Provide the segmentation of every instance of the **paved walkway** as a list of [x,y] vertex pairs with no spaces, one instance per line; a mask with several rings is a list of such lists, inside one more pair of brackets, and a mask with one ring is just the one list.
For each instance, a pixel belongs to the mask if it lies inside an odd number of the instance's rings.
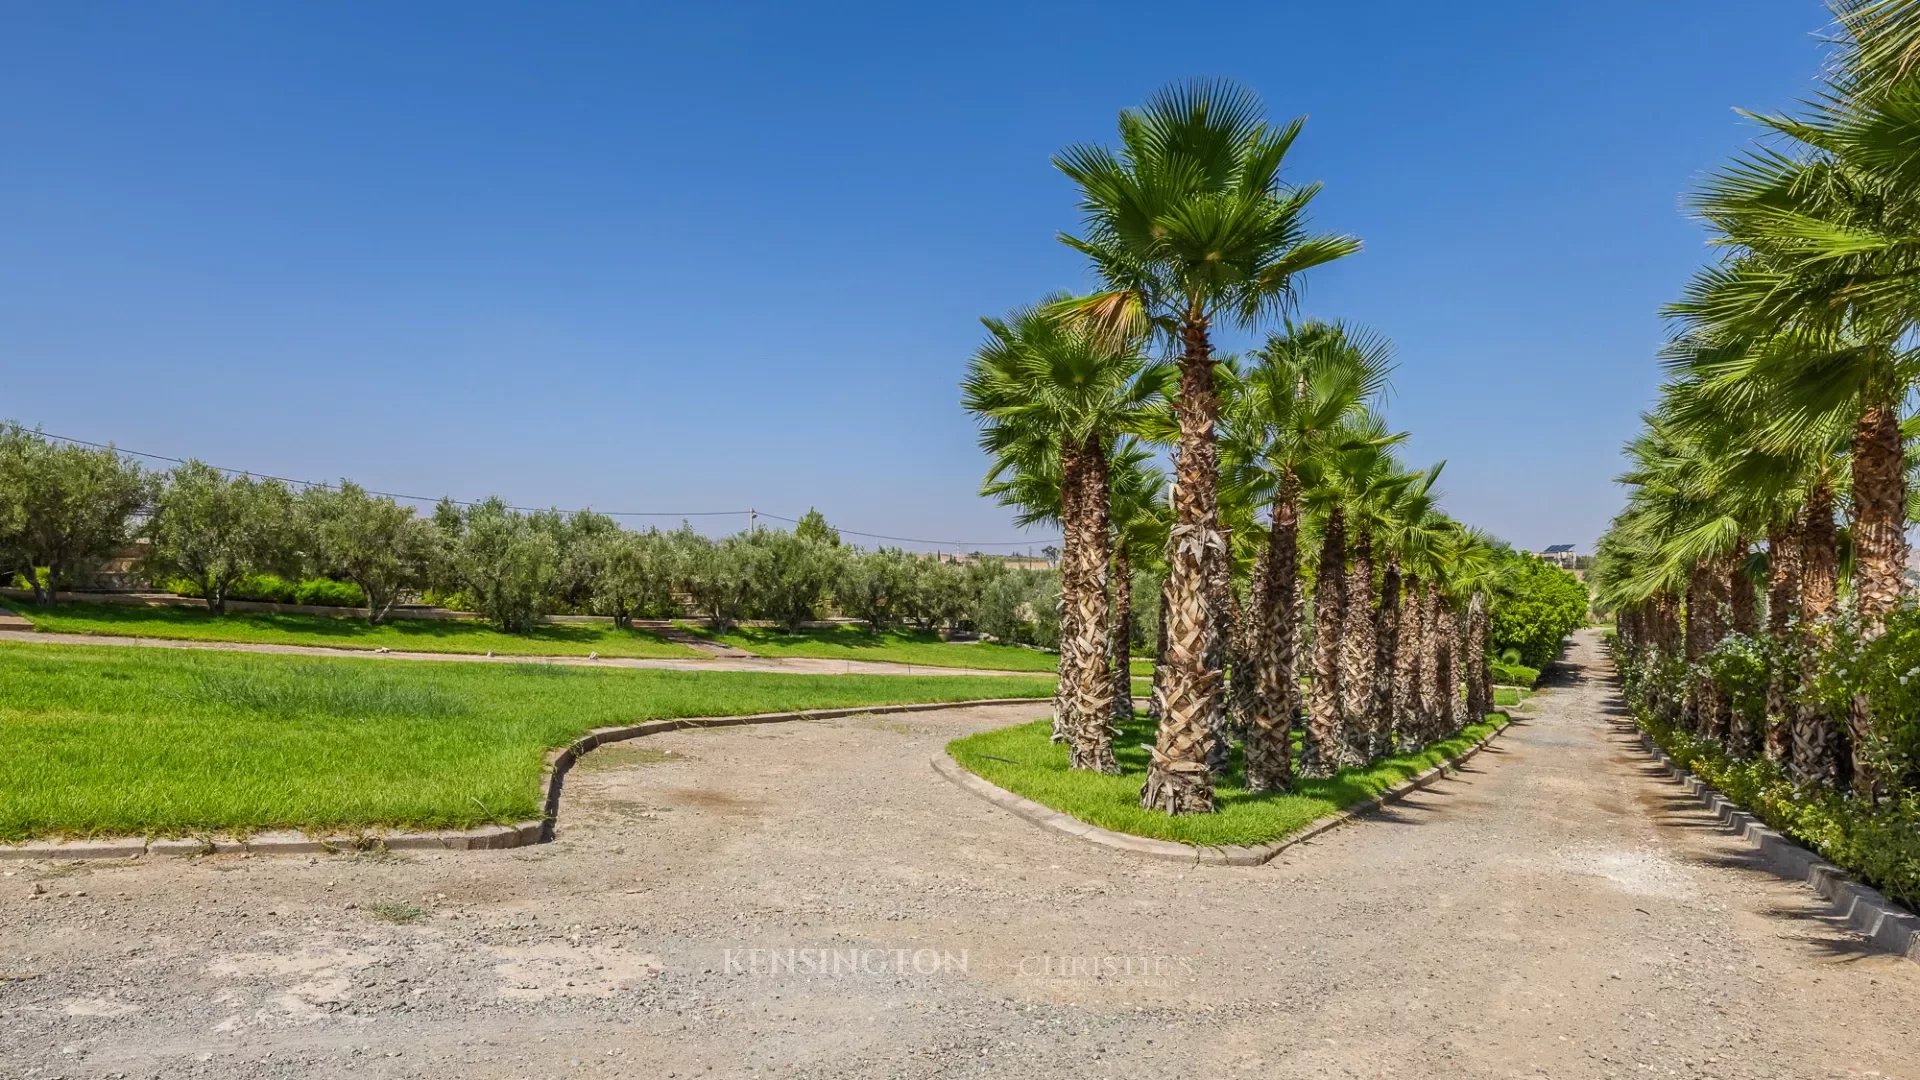
[[[0,881],[0,1043],[17,1075],[463,1077],[1277,1077],[1804,1078],[1920,1075],[1920,967],[1867,949],[1824,917],[1809,891],[1763,873],[1636,749],[1590,631],[1573,648],[1574,673],[1462,775],[1255,868],[1192,867],[1137,860],[1037,829],[948,784],[925,764],[948,738],[1038,715],[1011,707],[675,733],[593,753],[571,777],[560,841],[524,851],[301,860],[228,857],[30,870]],[[824,959],[815,950],[863,950],[837,972],[769,971]]]
[[698,658],[656,658],[494,655],[393,650],[382,652],[365,649],[261,643],[222,642],[90,634],[48,633],[0,628],[0,642],[61,645],[102,645],[332,657],[352,657],[388,660],[567,665],[593,667],[701,671],[771,672],[792,674],[939,675],[1048,675],[1052,673],[930,666],[875,661],[717,654]]

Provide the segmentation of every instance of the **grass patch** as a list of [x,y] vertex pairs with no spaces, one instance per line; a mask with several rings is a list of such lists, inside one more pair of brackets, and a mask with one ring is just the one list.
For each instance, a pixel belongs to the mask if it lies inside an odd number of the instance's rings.
[[381,900],[368,903],[364,909],[369,916],[379,921],[402,925],[412,924],[424,918],[428,913],[426,909],[420,906],[406,901]]
[[[874,661],[936,667],[961,667],[1028,672],[1054,672],[1057,668],[1057,653],[988,642],[950,642],[941,639],[937,633],[898,629],[874,632],[862,626],[848,625],[808,629],[795,633],[764,627],[739,627],[721,634],[701,625],[681,623],[682,628],[704,638],[767,657],[794,657]],[[1151,676],[1152,660],[1136,658],[1132,662],[1132,674]]]
[[202,608],[160,607],[66,602],[48,608],[23,603],[12,607],[43,632],[131,636],[168,639],[315,646],[349,649],[483,654],[489,651],[506,656],[584,656],[594,652],[607,657],[652,658],[699,658],[699,652],[643,630],[617,628],[609,624],[544,624],[528,635],[507,634],[473,620],[400,619],[372,628],[362,620],[335,616],[244,612],[215,615]]
[[0,643],[0,841],[55,835],[244,833],[260,829],[462,828],[538,817],[545,753],[589,729],[653,718],[726,715],[862,705],[1051,695],[1053,678],[1026,676],[816,676],[756,673],[598,669],[545,665],[399,664],[345,657],[336,659],[153,649]]
[[1515,706],[1531,697],[1534,692],[1523,688],[1513,687],[1495,686],[1493,690],[1493,704],[1497,707],[1506,707]]
[[1000,729],[954,740],[947,751],[966,769],[1005,789],[1098,826],[1123,833],[1205,846],[1252,845],[1278,840],[1363,799],[1378,794],[1458,754],[1506,722],[1496,715],[1420,752],[1392,757],[1362,769],[1345,770],[1331,779],[1300,781],[1292,793],[1255,795],[1244,788],[1240,753],[1236,747],[1228,773],[1216,782],[1216,814],[1172,817],[1140,807],[1139,800],[1149,754],[1143,745],[1154,740],[1153,726],[1143,715],[1126,725],[1115,739],[1115,752],[1123,773],[1113,776],[1069,771],[1067,747],[1050,742],[1050,723],[1043,721]]

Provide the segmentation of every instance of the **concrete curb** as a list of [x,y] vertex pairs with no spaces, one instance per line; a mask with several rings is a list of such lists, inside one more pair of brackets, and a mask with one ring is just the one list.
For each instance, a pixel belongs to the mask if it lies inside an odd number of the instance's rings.
[[1646,751],[1700,803],[1715,814],[1723,828],[1747,842],[1758,853],[1764,868],[1783,878],[1808,884],[1849,927],[1879,947],[1920,964],[1920,917],[1869,887],[1850,878],[1841,868],[1821,860],[1815,852],[1768,826],[1732,802],[1699,777],[1676,765],[1646,731],[1633,727]]
[[1419,774],[1377,796],[1361,800],[1279,840],[1256,846],[1203,847],[1106,830],[1015,794],[971,772],[944,752],[931,759],[932,769],[961,788],[1041,828],[1110,848],[1147,857],[1197,865],[1256,866],[1268,862],[1284,850],[1399,800],[1459,770],[1459,766],[1516,725],[1510,716],[1508,722],[1453,758]]
[[233,838],[206,836],[152,839],[116,837],[0,845],[0,861],[40,859],[46,860],[125,859],[144,855],[269,854],[304,854],[383,850],[503,850],[553,841],[565,776],[582,756],[601,746],[671,731],[1005,705],[1051,705],[1053,698],[975,699],[977,700],[870,706],[704,718],[665,719],[593,730],[547,756],[542,819],[460,830],[315,836],[292,830],[269,831]]

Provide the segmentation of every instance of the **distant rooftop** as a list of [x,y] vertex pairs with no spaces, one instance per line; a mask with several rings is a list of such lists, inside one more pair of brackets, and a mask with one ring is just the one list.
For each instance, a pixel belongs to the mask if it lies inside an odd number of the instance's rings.
[[1553,554],[1572,553],[1576,545],[1571,544],[1561,544],[1550,546],[1544,549],[1543,554]]

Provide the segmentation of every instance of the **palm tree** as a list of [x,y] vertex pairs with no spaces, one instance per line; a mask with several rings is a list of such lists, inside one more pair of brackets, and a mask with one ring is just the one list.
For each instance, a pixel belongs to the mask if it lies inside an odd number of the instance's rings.
[[1432,653],[1437,642],[1436,609],[1431,581],[1439,571],[1440,548],[1451,522],[1437,510],[1428,509],[1423,515],[1398,527],[1393,536],[1393,559],[1401,570],[1400,602],[1394,635],[1393,682],[1390,710],[1396,749],[1403,752],[1417,749],[1429,741],[1434,724],[1434,687],[1437,673],[1432,669]]
[[[1059,669],[1059,724],[1068,739],[1072,768],[1117,773],[1110,733],[1115,685],[1108,668],[1109,465],[1115,437],[1138,424],[1164,387],[1163,368],[1150,364],[1133,344],[1090,332],[1047,313],[1056,297],[1041,306],[1017,310],[1005,319],[983,319],[989,337],[976,353],[962,389],[966,407],[982,419],[981,446],[994,458],[984,492],[1026,501],[1028,521],[1057,516],[1063,531],[1061,566],[1062,624]],[[1058,476],[1057,503],[1023,489],[1012,478]]]
[[1280,166],[1303,125],[1297,120],[1272,128],[1254,94],[1227,83],[1198,81],[1166,88],[1119,117],[1120,149],[1082,144],[1063,151],[1054,162],[1080,189],[1083,230],[1062,240],[1088,257],[1107,289],[1071,305],[1085,322],[1115,336],[1152,331],[1178,344],[1179,385],[1175,402],[1180,431],[1172,496],[1174,517],[1168,555],[1168,648],[1161,722],[1142,795],[1142,805],[1175,814],[1212,811],[1210,722],[1219,707],[1222,673],[1206,664],[1215,625],[1206,583],[1211,560],[1226,558],[1218,518],[1213,326],[1220,319],[1251,326],[1292,304],[1298,274],[1359,250],[1358,241],[1344,236],[1309,236],[1304,221],[1318,185],[1290,188],[1280,181]]
[[1380,615],[1375,596],[1375,541],[1400,493],[1415,483],[1416,476],[1403,470],[1392,450],[1406,435],[1388,433],[1383,420],[1370,414],[1358,418],[1343,436],[1344,445],[1327,472],[1330,493],[1344,506],[1349,538],[1350,569],[1345,587],[1345,611],[1338,644],[1343,721],[1343,761],[1354,765],[1370,760],[1384,748],[1374,742],[1381,708],[1376,672]]
[[1283,790],[1291,783],[1290,732],[1301,702],[1297,663],[1300,640],[1300,525],[1303,491],[1317,486],[1330,458],[1348,444],[1343,434],[1385,390],[1392,352],[1383,339],[1336,324],[1308,322],[1271,337],[1239,375],[1239,387],[1222,427],[1223,489],[1250,504],[1266,505],[1269,525],[1256,544],[1250,601],[1254,672],[1257,688],[1246,726],[1245,773],[1249,790]]
[[1382,517],[1376,545],[1382,561],[1380,593],[1376,611],[1372,733],[1369,741],[1376,755],[1394,753],[1396,720],[1408,711],[1407,684],[1400,679],[1401,638],[1406,581],[1403,574],[1403,559],[1421,549],[1425,526],[1435,517],[1438,494],[1434,487],[1445,465],[1441,462],[1418,474],[1399,491]]

